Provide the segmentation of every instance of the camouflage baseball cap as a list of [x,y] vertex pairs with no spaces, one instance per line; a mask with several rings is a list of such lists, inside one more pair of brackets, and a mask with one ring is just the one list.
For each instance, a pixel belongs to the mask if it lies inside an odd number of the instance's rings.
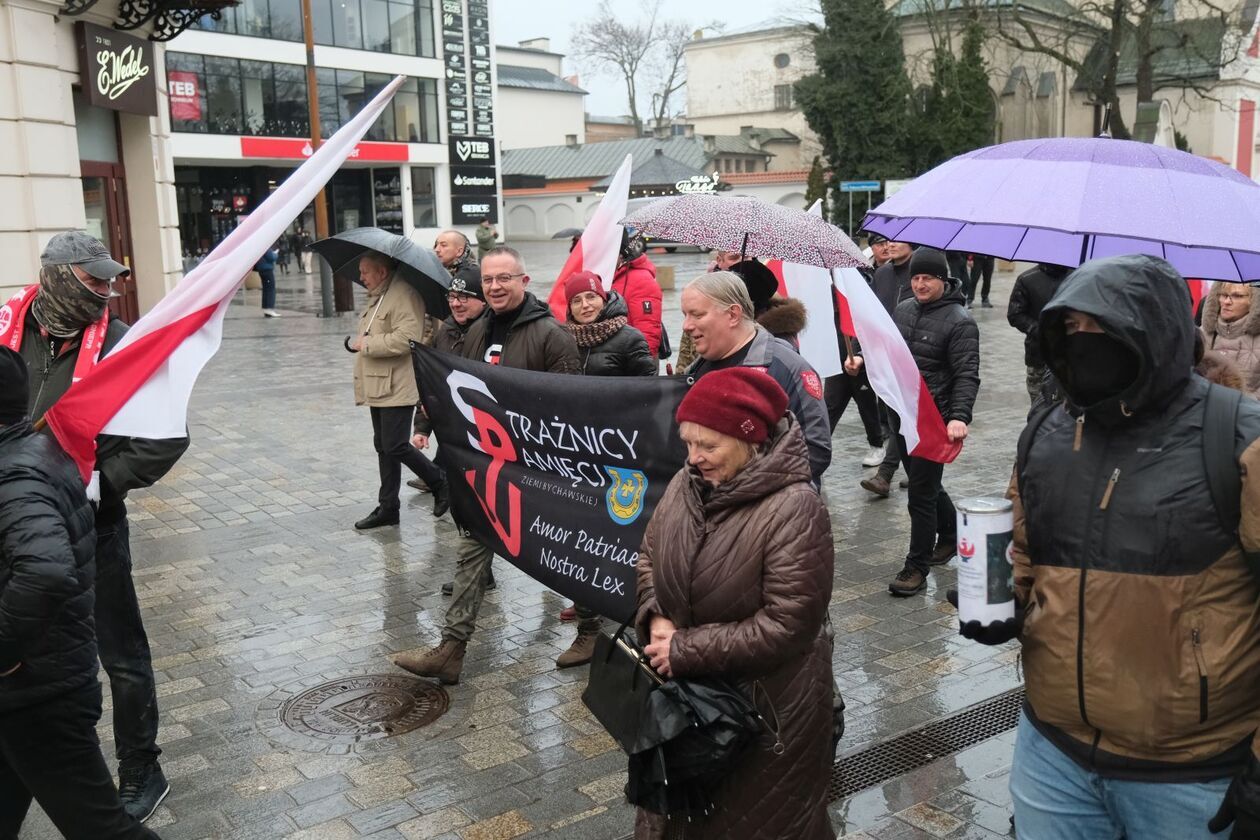
[[106,247],[97,239],[82,231],[72,230],[55,235],[48,243],[41,257],[41,264],[45,266],[56,265],[76,265],[93,277],[103,280],[110,280],[116,277],[131,274],[130,269],[112,259]]

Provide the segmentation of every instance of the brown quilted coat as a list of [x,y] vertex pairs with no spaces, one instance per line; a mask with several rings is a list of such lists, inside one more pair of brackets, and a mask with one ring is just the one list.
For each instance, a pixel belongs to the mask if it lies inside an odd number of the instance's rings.
[[[832,588],[834,554],[829,519],[818,494],[811,488],[807,450],[797,421],[789,414],[779,423],[767,452],[730,480],[710,490],[692,468],[684,468],[673,479],[646,530],[638,563],[637,633],[646,641],[651,615],[662,614],[679,626],[670,646],[670,664],[676,677],[712,675],[730,678],[751,698],[753,682],[760,682],[766,693],[757,700],[761,712],[771,723],[776,714],[785,753],[777,756],[770,751],[775,739],[767,732],[741,756],[715,797],[716,813],[702,824],[688,824],[682,837],[733,840],[817,840],[834,838],[826,810],[827,781],[833,756],[831,643],[822,630]],[[636,819],[635,840],[656,840],[665,836],[665,819],[641,810]]]

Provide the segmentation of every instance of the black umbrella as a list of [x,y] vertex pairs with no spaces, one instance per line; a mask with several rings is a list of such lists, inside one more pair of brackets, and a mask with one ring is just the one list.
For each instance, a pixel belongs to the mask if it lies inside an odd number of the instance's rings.
[[561,230],[552,235],[551,239],[563,239],[576,237],[582,235],[584,228],[569,227]]
[[336,275],[360,284],[358,269],[359,258],[368,252],[376,252],[397,261],[399,265],[397,273],[420,294],[426,305],[427,314],[443,319],[450,313],[446,297],[450,284],[450,275],[434,253],[404,237],[373,227],[363,227],[345,231],[311,244],[311,249],[326,259]]

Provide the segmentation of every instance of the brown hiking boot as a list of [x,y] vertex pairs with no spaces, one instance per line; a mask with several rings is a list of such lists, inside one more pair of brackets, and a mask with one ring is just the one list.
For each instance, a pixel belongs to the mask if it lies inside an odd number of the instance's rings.
[[453,685],[459,683],[467,643],[445,638],[438,647],[426,650],[420,648],[399,653],[391,657],[393,664],[418,676],[438,679],[442,684]]
[[888,498],[891,490],[889,480],[881,475],[877,474],[861,481],[860,486],[867,491],[872,493],[881,498]]
[[889,586],[890,594],[896,597],[906,597],[914,595],[926,588],[926,575],[909,565],[906,565]]
[[556,667],[562,669],[586,664],[592,659],[598,632],[579,632],[570,647],[556,659]]
[[947,564],[953,559],[956,553],[956,547],[957,537],[940,538],[928,562],[932,566]]

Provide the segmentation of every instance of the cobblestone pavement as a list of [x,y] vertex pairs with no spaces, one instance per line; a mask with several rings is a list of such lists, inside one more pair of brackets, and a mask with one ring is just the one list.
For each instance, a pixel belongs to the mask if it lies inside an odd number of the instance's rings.
[[[430,727],[357,747],[276,738],[278,699],[317,681],[394,672],[387,655],[437,641],[446,604],[438,589],[454,569],[456,534],[448,519],[432,520],[429,497],[404,489],[403,525],[360,534],[351,524],[374,506],[376,472],[367,412],[352,405],[350,358],[341,346],[353,320],[315,318],[318,278],[281,275],[281,319],[260,318],[257,292],[245,293],[231,312],[222,347],[195,389],[190,414],[192,447],[165,481],[130,500],[135,577],[157,669],[164,765],[174,790],[150,823],[166,838],[433,838],[471,840],[518,837],[621,838],[632,830],[632,812],[622,801],[625,758],[579,702],[587,669],[554,670],[553,662],[575,632],[556,617],[565,602],[501,560],[495,563],[499,589],[488,595],[460,685],[450,689],[450,710]],[[835,534],[836,571],[831,614],[836,630],[835,670],[848,707],[844,754],[952,713],[1019,685],[1015,648],[988,648],[962,641],[944,597],[954,572],[938,568],[926,594],[894,601],[885,586],[900,568],[909,537],[903,490],[881,502],[858,487],[865,444],[854,408],[836,430],[834,460],[824,482]],[[831,806],[837,830],[855,838],[990,838],[1007,833],[1006,779],[1013,732]],[[1025,410],[1021,337],[1005,323],[1004,308],[1013,275],[995,277],[994,309],[975,309],[982,333],[982,389],[974,429],[963,455],[944,474],[954,498],[1003,491]],[[562,245],[541,242],[522,249],[544,292],[565,257]],[[680,284],[705,266],[706,256],[680,253],[659,259],[678,268]],[[667,323],[676,343],[681,331],[676,291],[666,295]],[[54,836],[43,815],[31,815],[24,838]],[[108,756],[113,750],[107,711],[99,731]]]

